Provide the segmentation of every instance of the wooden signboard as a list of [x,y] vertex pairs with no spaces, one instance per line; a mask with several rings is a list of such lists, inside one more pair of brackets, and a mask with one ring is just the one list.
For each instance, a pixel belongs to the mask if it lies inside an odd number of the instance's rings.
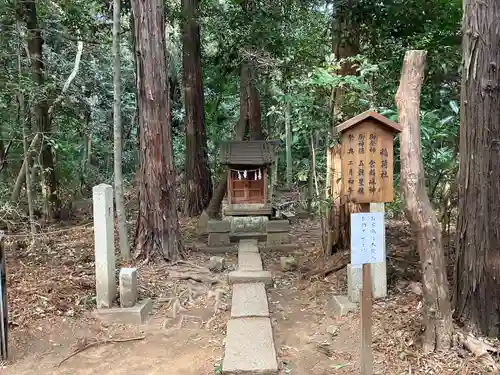
[[336,127],[337,131],[340,135],[342,162],[342,193],[344,200],[356,203],[375,203],[392,202],[394,193],[393,188],[393,150],[394,134],[399,132],[403,129],[398,124],[373,111],[368,111],[356,116]]

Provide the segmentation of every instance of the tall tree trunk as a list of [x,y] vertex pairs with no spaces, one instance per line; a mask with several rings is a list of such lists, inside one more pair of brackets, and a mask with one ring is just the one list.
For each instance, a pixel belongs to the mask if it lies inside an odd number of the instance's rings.
[[[135,25],[133,12],[131,10],[129,20],[129,25],[131,32],[132,37],[130,42],[132,47],[134,58],[133,62],[134,64],[134,69],[136,81],[137,83],[137,75],[138,57],[136,45],[135,34]],[[139,108],[138,94],[137,90],[134,90],[135,101],[136,103],[134,114],[134,120],[137,123],[132,126],[136,126],[137,130],[137,135],[138,135],[136,140],[137,144],[137,149],[140,150],[140,145],[141,143],[139,133]],[[139,173],[141,162],[140,160],[141,156],[141,152],[138,152],[138,160],[139,170],[136,170],[136,177],[141,173]]]
[[114,93],[113,113],[114,119],[114,190],[119,238],[120,253],[123,260],[127,261],[131,258],[128,236],[124,198],[123,178],[122,169],[122,151],[123,147],[122,136],[121,105],[121,74],[120,51],[120,0],[114,0],[113,5],[113,53],[114,57],[113,65],[114,75],[113,79]]
[[248,62],[248,73],[247,90],[248,100],[249,138],[253,140],[262,140],[263,136],[261,122],[261,111],[260,94],[258,88],[258,73],[256,64],[253,62]]
[[200,30],[198,22],[198,10],[199,0],[182,0],[183,16],[183,27],[182,31],[183,51],[184,90],[186,143],[186,198],[184,208],[185,214],[192,217],[197,216],[207,207],[212,196],[212,187],[211,173],[208,162],[207,142],[205,128],[204,103],[200,43]]
[[[328,172],[326,194],[332,201],[332,207],[326,214],[328,224],[326,246],[326,253],[329,254],[339,249],[348,249],[350,245],[350,213],[359,212],[361,208],[359,205],[349,202],[343,202],[339,193],[339,186],[332,174],[338,174],[339,170],[333,170],[334,165],[338,165],[340,156],[336,149],[332,148],[328,152],[326,157],[330,160],[331,168]],[[353,9],[359,0],[349,0],[334,3],[334,17],[332,21],[332,50],[338,60],[356,56],[359,52],[359,29]],[[332,89],[330,107],[332,136],[336,136],[334,129],[344,119],[340,118],[340,113],[346,113],[352,116],[357,114],[343,106],[345,91],[343,87]],[[344,61],[341,65],[338,74],[344,76],[357,75],[356,66],[353,62]]]
[[[41,137],[40,133],[36,133],[31,142],[28,148],[29,151],[27,159],[24,160],[15,182],[13,190],[11,196],[11,201],[14,203],[18,202],[20,197],[22,188],[24,185],[26,180],[25,175],[26,171],[32,170],[33,160],[38,153],[38,147],[42,137]],[[29,162],[28,168],[26,168],[26,160]],[[34,185],[33,179],[31,181],[32,185]]]
[[162,0],[131,0],[134,22],[137,68],[138,115],[139,119],[140,153],[139,216],[137,222],[136,239],[137,256],[149,260],[159,255],[168,260],[176,260],[180,258],[182,246],[177,212],[175,184],[176,178],[173,163],[171,102],[169,96],[165,35],[165,14]]
[[[3,139],[3,128],[0,123],[0,171],[1,173],[7,163],[7,157],[6,148]],[[1,179],[1,174],[0,177]]]
[[80,164],[80,193],[85,196],[90,190],[87,184],[87,176],[89,168],[91,164],[92,156],[92,128],[91,130],[92,106],[90,105],[85,105],[83,109],[83,118],[85,125],[81,132],[82,140],[82,152]]
[[287,101],[285,104],[284,122],[285,126],[286,160],[286,187],[289,191],[292,187],[293,183],[293,168],[292,145],[292,140],[291,115],[291,104]]
[[457,252],[455,269],[454,314],[457,319],[467,322],[474,331],[493,337],[500,337],[500,236],[500,48],[500,21],[497,17],[500,13],[500,2],[496,0],[465,0],[464,4],[463,39],[463,56],[460,142],[459,197],[459,215],[457,227]]
[[400,138],[401,176],[401,190],[404,203],[406,216],[416,236],[417,244],[422,270],[424,309],[423,308],[425,330],[423,341],[423,348],[425,352],[430,352],[445,349],[451,345],[452,335],[452,322],[450,302],[448,298],[448,283],[446,269],[446,264],[439,223],[426,191],[423,165],[420,154],[421,150],[420,137],[420,95],[424,74],[426,51],[408,51],[405,55],[403,65],[400,85],[396,94],[396,100],[399,120],[403,129]]
[[[47,219],[50,219],[56,215],[60,207],[60,201],[57,194],[57,181],[52,147],[49,141],[51,131],[51,119],[49,113],[49,106],[48,101],[42,93],[42,98],[37,100],[35,106],[35,114],[37,129],[43,135],[41,152],[42,182],[42,189],[45,201],[44,208],[44,213]],[[28,35],[28,50],[30,55],[31,63],[32,76],[39,92],[43,92],[45,83],[44,74],[43,51],[43,40],[41,34],[41,30],[38,22],[36,5],[34,0],[26,0],[24,3],[24,16],[27,27]]]
[[[18,53],[18,65],[19,85],[20,89],[18,94],[19,118],[19,124],[22,130],[23,140],[23,147],[24,159],[23,163],[25,170],[25,174],[26,194],[27,198],[30,227],[30,232],[32,236],[32,247],[35,243],[36,227],[34,219],[34,210],[32,188],[29,170],[31,163],[31,157],[28,146],[28,131],[25,120],[26,116],[25,109],[26,109],[22,87],[22,60],[21,55],[23,48],[20,42]],[[18,22],[18,30],[20,28]]]
[[242,138],[243,140],[249,127],[249,110],[250,104],[249,89],[249,83],[250,77],[249,66],[247,62],[243,61],[240,67],[240,94],[239,123],[236,130],[238,135],[238,130],[242,131]]

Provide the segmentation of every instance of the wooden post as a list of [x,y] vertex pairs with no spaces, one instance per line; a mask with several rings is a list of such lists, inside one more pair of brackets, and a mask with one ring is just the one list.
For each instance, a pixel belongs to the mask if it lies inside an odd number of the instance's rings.
[[[371,264],[362,264],[362,282],[363,282],[360,299],[361,323],[361,375],[372,375],[373,369],[372,337],[372,293],[371,270]],[[370,204],[368,203],[360,204],[361,212],[370,213]]]
[[363,288],[361,291],[360,307],[361,313],[361,375],[372,375],[373,369],[372,337],[372,300],[371,291],[372,287],[371,278],[371,264],[363,264],[362,272],[363,282]]
[[0,230],[0,353],[1,359],[5,361],[8,360],[8,315],[6,281],[6,269],[5,265],[6,259],[6,254],[4,246],[4,233]]
[[230,167],[227,167],[227,189],[226,193],[227,195],[227,199],[228,205],[231,205],[232,203],[232,171]]
[[268,203],[268,171],[269,171],[268,167],[264,167],[261,169],[262,171],[263,176],[262,177],[264,182],[263,183],[263,202],[266,207],[267,207]]

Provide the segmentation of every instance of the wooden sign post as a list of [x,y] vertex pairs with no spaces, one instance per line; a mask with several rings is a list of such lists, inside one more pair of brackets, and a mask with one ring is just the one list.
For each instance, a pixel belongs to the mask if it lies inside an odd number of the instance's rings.
[[373,111],[367,111],[337,126],[336,130],[340,135],[342,166],[341,174],[342,184],[342,202],[360,203],[362,213],[351,214],[351,268],[362,267],[362,286],[360,299],[361,319],[361,375],[373,375],[372,331],[372,284],[370,263],[385,263],[384,242],[384,213],[370,213],[369,203],[381,203],[392,202],[394,193],[393,182],[393,150],[394,134],[401,132],[402,128],[396,123]]
[[335,127],[340,136],[342,164],[342,192],[344,200],[356,203],[374,203],[391,202],[393,198],[393,150],[394,134],[402,130],[398,124],[375,112],[367,111]]
[[8,359],[8,314],[7,301],[6,278],[6,270],[5,266],[6,258],[6,254],[4,246],[4,233],[0,230],[0,358],[5,361]]

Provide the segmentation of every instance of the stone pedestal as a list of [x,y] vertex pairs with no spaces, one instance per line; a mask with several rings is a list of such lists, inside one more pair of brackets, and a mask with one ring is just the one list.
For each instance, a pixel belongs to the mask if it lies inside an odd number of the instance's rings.
[[290,235],[289,237],[290,224],[288,220],[272,220],[267,223],[267,246],[286,244],[290,244]]
[[148,320],[149,316],[152,312],[153,307],[151,299],[147,298],[141,301],[138,301],[138,291],[137,272],[136,268],[122,268],[119,275],[120,307],[102,308],[98,308],[96,312],[99,319],[109,324],[143,324]]
[[226,246],[230,245],[230,238],[229,236],[231,228],[231,223],[227,220],[209,220],[207,225],[208,239],[208,246],[214,247],[219,246]]

